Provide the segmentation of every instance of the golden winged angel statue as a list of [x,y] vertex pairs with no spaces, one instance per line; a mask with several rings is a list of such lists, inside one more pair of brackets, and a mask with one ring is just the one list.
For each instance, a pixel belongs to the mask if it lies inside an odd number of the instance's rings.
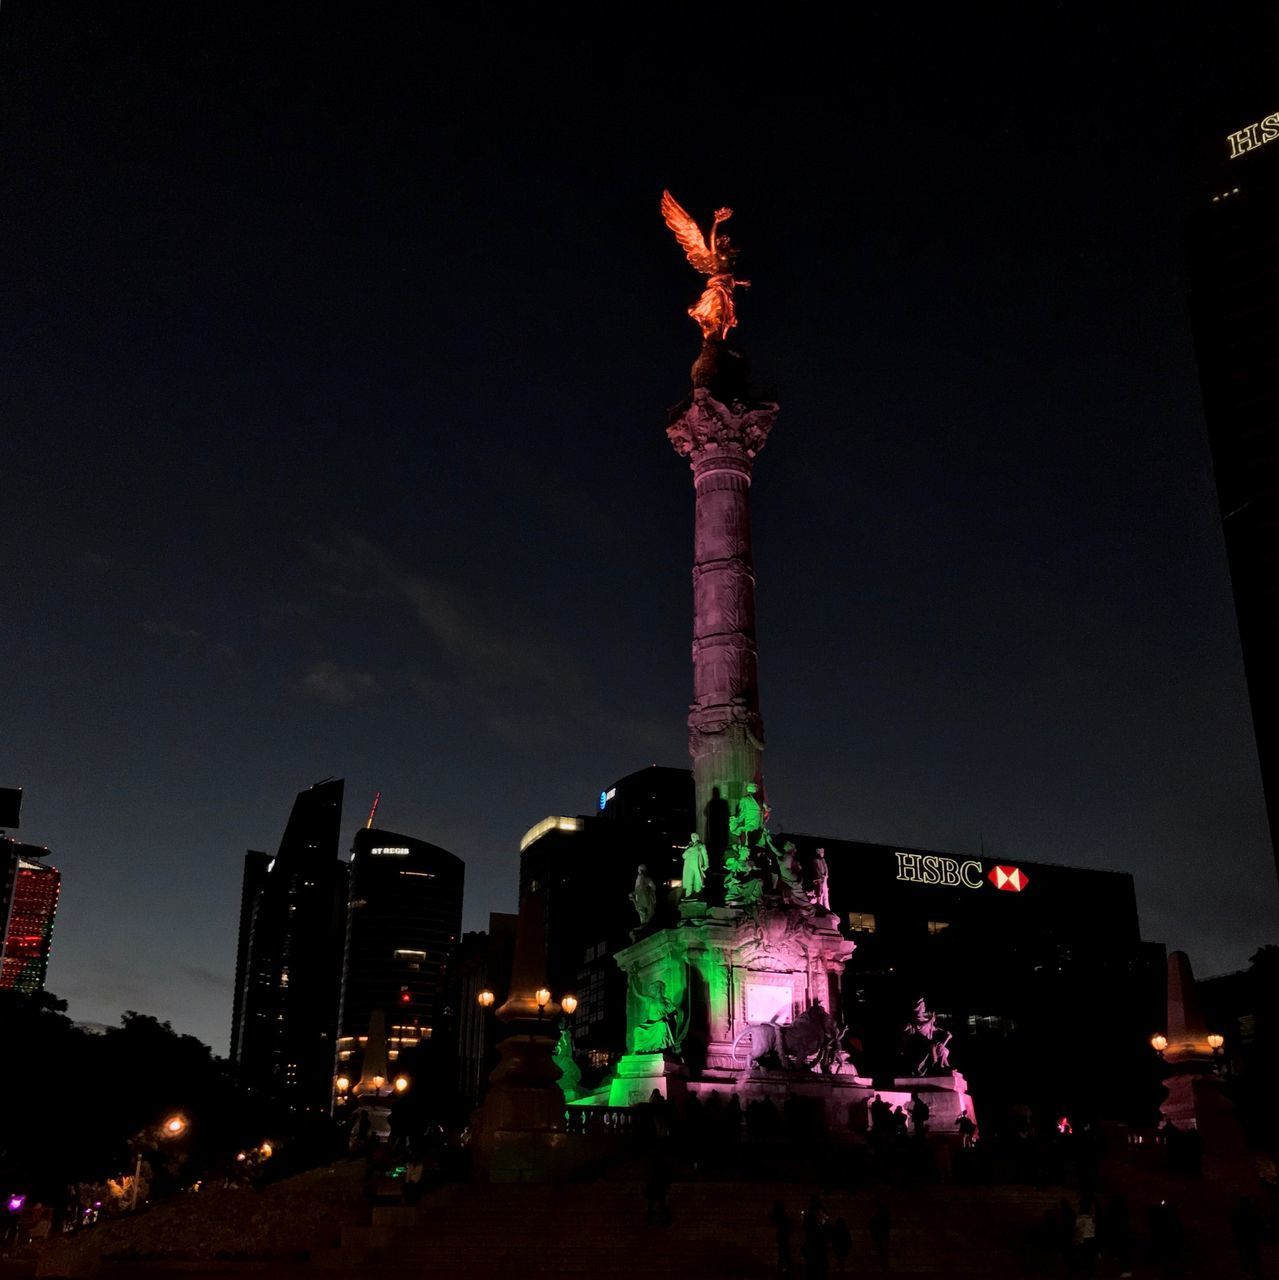
[[700,327],[704,341],[712,338],[725,339],[728,333],[737,323],[734,296],[735,287],[749,287],[749,281],[736,278],[731,271],[737,252],[729,237],[719,233],[720,226],[732,216],[732,210],[724,207],[716,211],[710,230],[709,246],[692,217],[682,207],[666,189],[660,202],[662,215],[695,269],[709,277],[703,293],[688,313]]

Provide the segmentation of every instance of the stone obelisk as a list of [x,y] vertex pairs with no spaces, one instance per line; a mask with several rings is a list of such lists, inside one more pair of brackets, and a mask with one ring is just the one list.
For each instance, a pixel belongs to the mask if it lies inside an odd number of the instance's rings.
[[713,849],[716,843],[715,812],[710,809],[716,790],[725,816],[734,812],[747,784],[754,781],[763,800],[762,763],[764,732],[759,699],[754,576],[749,501],[753,461],[765,443],[777,412],[777,404],[751,398],[745,358],[721,339],[708,337],[693,368],[692,394],[671,412],[666,434],[679,454],[689,459],[695,488],[693,676],[693,697],[688,722],[699,829]]

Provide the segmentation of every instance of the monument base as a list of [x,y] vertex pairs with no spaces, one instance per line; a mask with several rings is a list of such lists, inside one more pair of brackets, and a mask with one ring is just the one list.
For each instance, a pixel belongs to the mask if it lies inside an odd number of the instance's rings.
[[953,1071],[944,1075],[920,1077],[896,1077],[891,1088],[876,1090],[877,1096],[894,1108],[901,1106],[909,1116],[916,1099],[922,1100],[929,1109],[928,1130],[934,1133],[958,1132],[957,1125],[962,1115],[975,1123],[975,1112],[971,1098],[968,1094],[965,1079],[959,1071]]
[[832,1138],[864,1136],[868,1130],[869,1102],[874,1092],[870,1079],[854,1075],[778,1070],[733,1071],[709,1069],[686,1085],[687,1094],[705,1105],[715,1095],[721,1103],[734,1094],[743,1110],[758,1101],[770,1104],[781,1121],[786,1117],[788,1099],[797,1099],[810,1115],[822,1117],[820,1127]]
[[551,1175],[565,1141],[564,1097],[558,1084],[559,1070],[551,1056],[556,1042],[547,1036],[515,1033],[498,1043],[499,1064],[490,1077],[492,1086],[474,1119],[476,1171],[483,1180],[495,1181],[541,1180]]

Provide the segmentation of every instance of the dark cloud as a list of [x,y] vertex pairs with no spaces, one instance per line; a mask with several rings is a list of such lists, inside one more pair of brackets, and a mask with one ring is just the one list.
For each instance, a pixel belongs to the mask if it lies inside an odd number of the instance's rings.
[[227,972],[217,972],[197,966],[183,965],[181,971],[189,980],[198,985],[224,992],[233,990],[234,985],[233,976]]
[[340,666],[333,661],[319,661],[311,664],[301,679],[301,691],[307,698],[342,706],[349,706],[361,701],[378,692],[379,688],[377,680],[370,673]]

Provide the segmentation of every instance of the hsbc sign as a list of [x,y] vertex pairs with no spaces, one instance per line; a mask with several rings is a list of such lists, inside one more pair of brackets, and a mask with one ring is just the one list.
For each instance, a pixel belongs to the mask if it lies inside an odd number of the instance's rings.
[[997,866],[985,873],[981,861],[973,859],[963,860],[945,856],[897,851],[897,880],[923,884],[980,889],[986,881],[1001,891],[1020,892],[1029,884],[1028,876],[1018,868],[1010,866]]
[[977,890],[983,885],[982,864],[976,860],[961,861],[950,857],[902,852],[896,852],[897,863],[897,880],[948,886],[962,886]]

